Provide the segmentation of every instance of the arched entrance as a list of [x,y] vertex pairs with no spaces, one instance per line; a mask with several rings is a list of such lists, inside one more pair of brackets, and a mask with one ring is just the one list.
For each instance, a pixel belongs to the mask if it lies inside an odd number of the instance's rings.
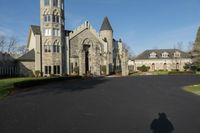
[[152,71],[155,71],[155,63],[152,63],[152,67],[151,65],[152,68]]
[[85,74],[86,74],[90,72],[89,63],[89,51],[90,45],[84,44],[83,46],[83,50],[85,58],[84,62],[85,60],[84,64],[86,65],[84,65],[85,69]]

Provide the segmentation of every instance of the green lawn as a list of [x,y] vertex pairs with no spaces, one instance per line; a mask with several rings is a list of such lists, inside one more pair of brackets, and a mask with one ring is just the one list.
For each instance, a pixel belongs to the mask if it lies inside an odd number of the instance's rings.
[[154,74],[152,75],[168,75],[168,71],[156,71],[152,73]]
[[9,89],[13,88],[14,87],[14,83],[25,81],[32,80],[36,80],[41,79],[43,78],[11,78],[9,79],[4,79],[0,80],[0,98],[4,97],[4,96],[8,95],[9,91]]
[[200,84],[198,85],[194,85],[185,87],[184,90],[188,92],[194,93],[195,94],[200,95]]

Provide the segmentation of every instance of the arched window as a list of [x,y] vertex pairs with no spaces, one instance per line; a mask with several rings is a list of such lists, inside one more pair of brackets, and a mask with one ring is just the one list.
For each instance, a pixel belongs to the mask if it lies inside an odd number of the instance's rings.
[[152,71],[155,71],[155,63],[152,63]]
[[51,52],[51,48],[52,46],[50,44],[49,40],[46,40],[44,44],[44,52],[46,53]]
[[58,10],[55,9],[53,12],[53,16],[52,21],[56,23],[60,23],[60,18]]
[[180,67],[179,63],[176,63],[176,69],[179,70],[180,68]]
[[53,45],[53,52],[56,53],[60,53],[60,47],[61,49],[60,42],[57,40],[56,40]]
[[167,63],[164,63],[163,67],[163,71],[164,69],[166,72],[167,68]]

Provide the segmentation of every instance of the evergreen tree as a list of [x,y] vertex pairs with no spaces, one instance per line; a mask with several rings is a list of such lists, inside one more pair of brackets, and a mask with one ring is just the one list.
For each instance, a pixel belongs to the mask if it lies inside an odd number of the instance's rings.
[[199,27],[196,37],[196,39],[193,47],[192,54],[193,64],[191,65],[195,68],[197,69],[195,70],[199,70],[200,68],[200,27]]

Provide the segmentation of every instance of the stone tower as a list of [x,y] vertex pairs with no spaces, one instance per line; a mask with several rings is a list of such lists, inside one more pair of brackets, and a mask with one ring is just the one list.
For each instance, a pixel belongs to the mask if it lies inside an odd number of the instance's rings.
[[103,21],[103,23],[100,30],[100,35],[108,44],[108,51],[107,55],[108,53],[107,59],[107,63],[108,65],[107,70],[107,74],[111,74],[109,73],[113,72],[113,30],[108,18],[109,17],[105,17]]
[[63,47],[65,42],[65,26],[64,19],[65,21],[64,14],[64,0],[40,0],[40,19],[41,39],[41,45],[42,51],[41,49],[42,55],[42,71],[44,76],[48,76],[52,74],[55,75],[61,75],[63,72],[63,59],[62,55],[63,51]]

